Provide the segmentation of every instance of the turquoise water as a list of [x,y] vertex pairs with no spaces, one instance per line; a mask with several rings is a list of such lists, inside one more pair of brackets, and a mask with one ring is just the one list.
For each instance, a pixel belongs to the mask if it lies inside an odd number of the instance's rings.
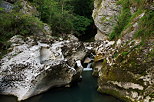
[[[37,96],[31,98],[27,100],[21,102],[123,102],[111,96],[105,95],[100,94],[96,91],[97,85],[96,79],[91,76],[92,72],[90,71],[86,71],[84,72],[83,73],[83,77],[82,81],[70,88],[58,88],[52,89],[47,92]],[[0,102],[17,102],[16,99],[16,98],[9,96],[0,96]]]

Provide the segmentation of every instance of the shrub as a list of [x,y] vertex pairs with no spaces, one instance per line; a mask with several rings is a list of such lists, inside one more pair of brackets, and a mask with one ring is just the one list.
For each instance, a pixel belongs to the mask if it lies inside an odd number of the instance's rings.
[[112,40],[119,37],[121,33],[125,27],[129,22],[130,17],[131,19],[130,6],[129,8],[130,4],[129,0],[121,0],[117,3],[120,4],[121,4],[123,8],[122,9],[120,15],[119,15],[117,24],[114,28],[112,33],[110,34],[109,35],[109,39]]

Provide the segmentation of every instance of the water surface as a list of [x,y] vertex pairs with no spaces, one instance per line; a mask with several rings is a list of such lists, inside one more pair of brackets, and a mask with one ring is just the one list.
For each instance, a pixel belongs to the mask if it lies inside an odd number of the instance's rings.
[[[96,79],[92,77],[92,71],[84,71],[83,74],[83,80],[76,85],[70,88],[58,88],[52,89],[47,92],[37,96],[31,98],[27,100],[21,102],[123,102],[113,97],[108,95],[104,95],[100,94],[96,91],[97,85]],[[0,96],[0,102],[17,102],[15,97],[7,96]]]

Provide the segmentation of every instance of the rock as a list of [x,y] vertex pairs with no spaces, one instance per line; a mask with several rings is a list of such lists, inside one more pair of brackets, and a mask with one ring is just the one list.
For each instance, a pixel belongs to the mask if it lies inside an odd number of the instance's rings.
[[69,34],[67,35],[68,39],[67,37],[68,40],[79,41],[79,39],[75,36],[73,34]]
[[116,46],[119,47],[120,47],[122,43],[121,39],[118,39],[116,43]]
[[106,41],[106,36],[110,34],[112,31],[117,22],[117,16],[118,16],[121,9],[121,6],[116,4],[117,2],[117,0],[95,0],[94,2],[94,6],[93,15],[92,15],[96,26],[98,30],[97,29],[97,33],[95,37],[95,40],[103,40],[105,39]]
[[91,58],[87,57],[86,58],[84,61],[84,63],[89,63],[93,60]]
[[[119,10],[121,9],[120,5],[116,5],[117,0],[95,0],[95,7],[93,13],[94,22],[95,22],[99,34],[96,35],[97,39],[96,40],[102,39],[101,43],[97,44],[97,46],[93,47],[93,45],[91,51],[94,50],[94,55],[96,55],[94,58],[93,68],[94,70],[93,75],[97,76],[98,78],[98,90],[99,92],[109,94],[129,102],[154,102],[154,87],[153,89],[154,83],[154,51],[153,53],[154,45],[153,46],[154,39],[152,34],[152,32],[150,37],[147,35],[143,37],[142,35],[138,35],[136,38],[136,34],[140,34],[140,33],[145,26],[146,29],[145,23],[141,24],[142,20],[146,18],[149,12],[145,12],[145,10],[140,10],[142,11],[138,12],[138,7],[134,4],[130,4],[130,12],[132,15],[132,17],[122,31],[119,37],[115,38],[115,41],[108,41],[103,35],[107,36],[109,34],[113,31],[114,27],[117,22],[117,18],[116,17],[120,14]],[[149,1],[149,6],[152,5],[151,1]],[[152,22],[150,18],[148,22]],[[109,19],[110,18],[112,14],[113,18]],[[144,32],[144,34],[148,34],[151,32],[147,33]],[[131,1],[135,3],[135,0]],[[144,5],[139,5],[142,6]]]
[[103,40],[101,41],[103,41],[108,39],[106,35],[98,30],[97,29],[97,34],[95,36],[95,41]]
[[36,7],[32,6],[29,2],[24,0],[19,0],[21,1],[17,1],[19,2],[21,7],[22,7],[20,10],[21,13],[29,15],[34,15],[34,16],[38,15],[38,11],[37,11]]
[[[71,41],[60,41],[62,42],[57,41],[53,43],[48,44],[46,43],[40,43],[38,40],[38,43],[34,42],[33,38],[28,37],[29,41],[24,41],[22,36],[13,36],[15,37],[11,38],[10,42],[12,42],[11,48],[11,52],[6,55],[0,61],[0,92],[1,94],[17,96],[19,101],[24,100],[30,97],[41,93],[48,90],[49,88],[57,86],[57,87],[62,86],[69,86],[67,85],[75,79],[73,79],[76,75],[76,78],[80,78],[81,73],[83,68],[82,67],[80,60],[82,60],[86,54],[84,47],[81,42]],[[78,67],[74,67],[76,66],[76,63]]]
[[14,5],[8,2],[4,1],[3,0],[0,4],[0,7],[3,8],[3,11],[8,12],[12,11],[12,10],[14,7]]

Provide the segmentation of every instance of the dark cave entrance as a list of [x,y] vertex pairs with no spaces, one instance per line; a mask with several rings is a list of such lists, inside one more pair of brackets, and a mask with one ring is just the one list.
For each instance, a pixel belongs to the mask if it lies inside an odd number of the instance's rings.
[[79,23],[82,25],[78,27],[81,28],[79,27],[83,28],[82,27],[86,29],[84,30],[79,30],[78,33],[80,34],[75,34],[75,36],[79,38],[80,41],[88,41],[86,42],[90,41],[94,41],[94,36],[96,35],[97,31],[97,29],[95,25],[93,20],[92,15],[94,8],[94,0],[73,0],[73,4],[72,2],[74,8],[73,13],[77,15],[81,16],[89,20],[90,20],[90,24],[86,25],[86,28],[85,25],[85,21],[87,20],[83,19],[82,18],[83,22],[84,23]]
[[80,41],[88,42],[93,41],[94,41],[94,38],[97,32],[97,29],[94,23],[94,22],[89,26],[88,26],[85,32],[83,32],[85,33],[79,36],[78,37]]

